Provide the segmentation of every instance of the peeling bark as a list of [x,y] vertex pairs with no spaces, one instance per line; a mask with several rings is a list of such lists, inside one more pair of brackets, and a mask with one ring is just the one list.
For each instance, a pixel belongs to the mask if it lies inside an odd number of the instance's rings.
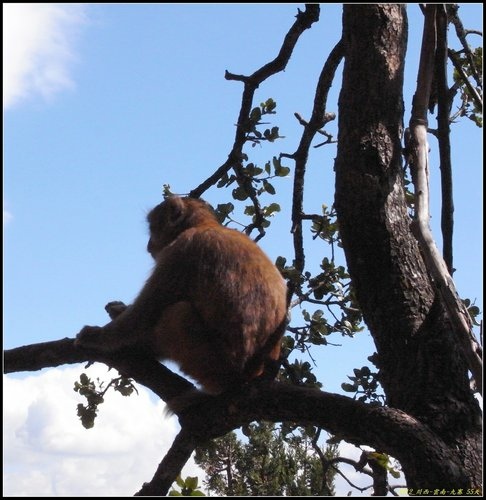
[[[343,19],[346,51],[342,90],[339,101],[339,121],[338,154],[336,160],[336,210],[348,266],[364,316],[377,348],[381,382],[386,393],[388,405],[402,410],[425,424],[450,447],[450,452],[460,461],[463,473],[469,478],[471,485],[481,485],[481,425],[480,412],[469,386],[468,369],[441,297],[432,284],[427,266],[411,230],[404,193],[401,159],[401,139],[403,128],[403,74],[407,37],[406,6],[392,4],[376,5],[345,5]],[[422,468],[431,476],[440,477],[444,484],[449,481],[450,467],[447,459],[420,463],[417,457],[402,462],[409,486],[424,488]]]

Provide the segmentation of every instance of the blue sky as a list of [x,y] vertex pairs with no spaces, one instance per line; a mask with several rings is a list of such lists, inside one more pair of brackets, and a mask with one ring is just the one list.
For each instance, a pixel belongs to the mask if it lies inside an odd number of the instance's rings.
[[[162,184],[170,184],[174,192],[185,193],[208,177],[225,160],[231,148],[241,96],[242,84],[224,80],[224,70],[246,75],[275,57],[300,4],[76,4],[4,5],[4,342],[5,348],[74,336],[84,324],[103,324],[108,320],[103,306],[111,300],[132,301],[150,271],[152,262],[145,250],[147,236],[145,213],[161,200]],[[272,97],[277,103],[277,114],[270,119],[285,138],[273,144],[246,149],[252,160],[261,165],[281,152],[294,152],[302,129],[293,116],[294,111],[309,118],[316,81],[326,55],[339,39],[341,27],[341,5],[322,5],[320,22],[302,35],[286,71],[263,83],[258,91],[255,104]],[[482,309],[482,132],[465,119],[452,127],[455,204],[455,278],[460,295],[475,300]],[[54,423],[29,428],[29,416],[57,411],[69,419],[77,401],[71,392],[77,369],[69,369],[66,376],[62,406],[52,411],[52,391],[46,391],[36,400],[26,387],[47,387],[42,381],[49,370],[24,380],[24,390],[16,385],[15,415],[7,415],[10,448],[5,457],[14,467],[7,470],[8,492],[15,493],[13,470],[23,472],[28,460],[17,451],[37,443],[40,431],[48,435]],[[373,350],[367,332],[354,339],[331,338],[343,348],[329,347],[313,354],[319,366],[317,372],[326,389],[337,392],[354,367],[360,367]],[[304,205],[307,212],[319,212],[321,204],[332,205],[334,145],[311,150]],[[292,259],[289,219],[291,177],[274,183],[283,209],[260,244],[274,260],[280,254]],[[405,123],[409,118],[421,38],[422,16],[416,4],[408,6],[410,27],[405,94]],[[72,490],[55,479],[60,470],[45,465],[56,452],[50,443],[29,450],[36,459],[34,470],[50,494],[74,494],[84,489]],[[430,138],[432,169],[432,228],[440,245],[440,211],[435,139]],[[482,29],[482,4],[461,4],[460,14],[466,28]],[[330,251],[321,242],[308,242],[307,258],[311,271]],[[212,189],[203,196],[212,204],[230,200],[230,193]],[[338,78],[330,94],[328,110],[337,112]],[[109,471],[99,479],[99,495],[109,491]],[[87,432],[64,426],[77,436],[73,443],[84,440]],[[147,397],[148,413],[161,409]],[[451,47],[460,48],[454,34],[450,31]],[[98,451],[92,448],[87,455],[93,463]],[[125,400],[112,404],[128,412]],[[471,45],[481,44],[480,37],[469,37]],[[336,134],[336,123],[331,123],[327,131]],[[147,476],[133,479],[136,488]],[[154,452],[154,465],[160,457],[160,449]],[[17,375],[7,380],[18,385]],[[66,458],[73,450],[62,450]]]

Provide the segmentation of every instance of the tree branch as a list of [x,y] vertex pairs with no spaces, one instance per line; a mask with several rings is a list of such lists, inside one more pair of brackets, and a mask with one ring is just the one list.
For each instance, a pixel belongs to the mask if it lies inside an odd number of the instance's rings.
[[168,401],[189,390],[194,389],[193,385],[141,351],[136,352],[132,349],[111,354],[94,351],[74,345],[74,339],[66,338],[61,340],[28,345],[4,351],[4,373],[10,373],[24,371],[37,371],[43,368],[56,367],[61,365],[95,361],[104,363],[108,366],[116,369],[122,374],[149,388],[163,400]]
[[135,494],[135,496],[165,496],[187,461],[196,447],[201,442],[199,438],[192,433],[190,429],[182,428],[176,437],[171,447],[166,455],[159,465],[154,476],[150,482],[143,485],[140,491]]
[[[434,460],[444,463],[451,459],[451,484],[466,484],[467,478],[460,476],[457,458],[452,457],[446,445],[425,425],[400,410],[362,403],[345,396],[322,392],[316,389],[312,389],[274,382],[275,383],[254,385],[224,401],[223,397],[213,398],[199,407],[197,411],[189,411],[180,417],[181,426],[188,426],[198,435],[205,435],[211,438],[222,435],[229,431],[253,420],[266,420],[275,422],[292,421],[300,424],[317,426],[354,444],[366,444],[396,458],[403,464],[420,463],[423,457],[430,464]],[[434,470],[412,471],[420,476],[423,484],[435,484]],[[389,438],[394,435],[401,438],[397,441]],[[415,460],[409,460],[413,454]]]
[[[248,386],[237,393],[199,398],[196,404],[178,413],[179,420],[182,429],[168,453],[159,466],[151,482],[144,485],[137,495],[161,494],[169,488],[175,478],[176,469],[180,470],[198,444],[206,440],[222,436],[232,430],[256,420],[283,421],[296,421],[303,425],[316,425],[355,444],[366,444],[400,459],[405,454],[424,455],[429,460],[441,460],[451,464],[451,482],[456,488],[464,482],[464,478],[458,476],[461,469],[444,443],[424,425],[417,420],[398,410],[365,404],[343,396],[280,383],[264,383],[260,382]],[[5,373],[23,370],[31,370],[68,363],[80,362],[89,359],[103,362],[116,368],[127,376],[148,387],[164,400],[169,400],[194,386],[182,378],[174,374],[154,360],[133,351],[109,356],[93,352],[74,345],[74,339],[63,340],[31,345],[5,351]],[[428,470],[416,473],[423,478],[423,484],[434,484],[433,472]],[[401,463],[423,463],[423,460],[407,460]],[[394,435],[400,436],[399,443],[388,437]]]
[[466,307],[459,297],[445,263],[434,241],[429,225],[430,212],[429,205],[429,176],[427,130],[427,109],[429,100],[434,64],[434,56],[436,48],[436,15],[437,5],[428,4],[425,8],[425,17],[423,41],[417,80],[417,89],[413,100],[412,113],[409,126],[411,137],[411,158],[410,163],[415,192],[415,219],[412,223],[411,228],[421,247],[427,267],[442,298],[453,327],[457,334],[458,342],[474,378],[479,392],[482,392],[482,348],[477,342],[471,330],[471,322]]
[[299,10],[294,23],[285,37],[283,44],[276,58],[259,69],[249,76],[237,75],[225,71],[225,79],[244,82],[244,88],[233,146],[228,158],[213,174],[197,187],[190,192],[189,196],[198,198],[208,189],[218,182],[220,178],[232,168],[239,168],[243,155],[242,150],[246,140],[247,125],[252,107],[254,94],[256,90],[262,82],[277,73],[284,70],[292,54],[294,48],[301,34],[319,19],[320,8],[318,4],[306,4],[305,12]]
[[[471,30],[465,30],[461,20],[459,17],[458,12],[459,6],[455,3],[446,5],[448,16],[455,27],[456,33],[463,47],[471,69],[472,74],[478,86],[482,86],[482,72],[478,70],[475,63],[471,48],[468,43],[466,37],[468,33],[482,34],[483,33]],[[480,99],[480,107],[482,107],[482,99]],[[466,77],[465,81],[466,85],[468,84]],[[475,91],[472,95],[478,95]]]
[[290,157],[294,159],[295,163],[295,170],[293,190],[292,211],[292,231],[294,243],[294,250],[295,254],[294,265],[299,272],[302,272],[305,266],[305,258],[303,248],[302,217],[304,212],[303,208],[304,184],[305,171],[310,145],[316,133],[329,121],[336,116],[326,113],[327,98],[337,69],[344,55],[344,45],[341,39],[335,46],[329,55],[324,65],[319,78],[316,89],[312,114],[309,122],[304,122],[304,128],[298,148]]
[[469,80],[460,62],[457,57],[456,53],[452,50],[448,50],[448,55],[452,62],[455,68],[458,72],[461,78],[468,90],[475,104],[478,108],[482,108],[482,98],[477,91],[473,86]]
[[451,103],[447,79],[447,16],[444,8],[440,7],[437,11],[437,43],[435,63],[435,78],[437,85],[438,113],[437,117],[438,123],[438,138],[440,162],[442,196],[441,225],[443,240],[443,256],[449,272],[453,276],[453,228],[454,224],[453,215],[454,211],[450,137],[450,115]]

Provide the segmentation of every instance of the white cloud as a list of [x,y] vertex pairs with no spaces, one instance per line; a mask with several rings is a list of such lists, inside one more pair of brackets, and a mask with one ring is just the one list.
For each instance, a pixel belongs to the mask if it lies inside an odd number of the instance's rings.
[[[72,389],[81,372],[86,371],[91,378],[99,377],[108,381],[111,375],[103,365],[95,365],[86,370],[80,365],[72,367],[47,370],[42,373],[20,379],[12,376],[4,376],[4,469],[3,474],[4,496],[122,496],[131,495],[140,489],[143,483],[151,479],[158,465],[170,446],[178,430],[178,425],[174,416],[169,419],[164,416],[164,404],[157,400],[143,387],[138,386],[139,394],[126,397],[110,391],[100,409],[93,429],[87,430],[82,427],[76,413],[76,405],[85,401]],[[183,476],[198,476],[202,479],[203,473],[190,460],[183,471]]]
[[[103,364],[95,364],[86,371],[82,365],[47,370],[28,377],[4,376],[4,421],[4,496],[128,496],[139,490],[143,483],[151,479],[158,465],[172,443],[179,428],[175,417],[167,418],[164,414],[165,405],[144,388],[138,385],[139,394],[126,397],[110,391],[101,407],[93,429],[87,430],[82,427],[76,413],[76,404],[85,402],[73,389],[74,382],[84,370],[93,379],[109,380],[112,374]],[[363,487],[371,486],[371,478],[356,471],[350,466],[340,463],[339,468],[353,484]],[[335,479],[335,486],[338,496],[346,496],[350,490],[353,496],[369,496],[371,489],[360,492],[352,487],[338,474]],[[340,446],[341,456],[358,461],[362,450],[343,441]],[[202,487],[204,474],[191,459],[181,473],[183,477],[198,476]],[[397,480],[389,477],[391,484],[405,484],[403,477]]]
[[25,98],[40,94],[44,99],[48,99],[58,92],[74,86],[70,74],[70,68],[75,58],[73,46],[81,25],[86,22],[85,7],[81,4],[21,4],[3,4],[3,91],[4,109],[10,108]]

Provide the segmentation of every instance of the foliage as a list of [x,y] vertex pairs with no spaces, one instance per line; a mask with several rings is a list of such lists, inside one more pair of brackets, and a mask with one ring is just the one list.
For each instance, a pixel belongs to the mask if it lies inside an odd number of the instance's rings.
[[333,494],[333,478],[336,472],[330,468],[323,476],[323,471],[326,461],[336,456],[336,446],[328,446],[322,452],[313,441],[309,432],[315,433],[314,429],[307,430],[284,424],[279,430],[274,424],[263,423],[251,424],[243,428],[243,432],[247,439],[243,441],[237,438],[236,433],[232,432],[223,437],[212,441],[196,450],[195,461],[205,470],[207,477],[205,484],[212,494],[220,496],[286,496],[329,495]]
[[[316,444],[321,429],[303,428],[286,422],[279,429],[273,424],[261,422],[245,426],[242,431],[246,439],[239,439],[234,431],[197,448],[195,460],[206,472],[205,486],[215,495],[263,496],[303,495],[332,495],[335,470],[329,465],[337,456],[339,437],[322,449]],[[321,256],[317,271],[297,259],[298,247],[294,260],[280,255],[275,262],[292,292],[293,301],[291,307],[299,307],[301,312],[288,328],[283,343],[283,358],[279,378],[304,387],[322,387],[313,372],[314,351],[332,346],[332,335],[352,337],[363,330],[363,319],[348,272],[340,262],[343,258],[340,248],[342,244],[334,208],[322,203],[322,214],[298,213],[298,218],[293,220],[293,233],[297,226],[303,226],[307,236],[328,244],[329,256]],[[262,166],[250,160],[243,147],[273,143],[282,137],[278,126],[261,120],[276,114],[277,104],[271,97],[250,110],[238,123],[243,131],[241,148],[228,155],[233,159],[212,184],[221,189],[231,188],[231,200],[216,206],[216,214],[223,225],[237,224],[250,234],[257,229],[260,238],[281,211],[280,203],[263,201],[276,195],[280,180],[290,175],[290,167],[282,164],[283,157],[292,158],[298,164],[298,154],[274,156]],[[461,103],[457,116],[465,116],[482,126],[482,109],[477,98],[483,87],[468,80],[478,81],[476,68],[482,68],[482,48],[476,48],[470,54],[466,51],[448,53],[455,65],[453,92],[458,92]],[[379,373],[366,366],[354,369],[347,382],[342,383],[343,392],[354,393],[354,399],[376,405],[385,405],[385,399],[380,386]],[[86,429],[93,426],[98,408],[108,387],[103,391],[83,373],[74,388],[88,400],[86,405],[78,405],[78,415]],[[202,496],[196,478],[179,479],[177,483],[181,491],[171,490],[171,496]],[[367,455],[395,478],[399,475],[387,455],[376,450]],[[130,381],[121,377],[109,383],[125,396],[134,391]],[[411,182],[405,169],[404,186],[408,207],[414,209],[414,195],[409,188]],[[465,298],[464,302],[474,324],[478,325],[479,308]],[[240,214],[236,215],[234,202],[246,203]],[[321,121],[314,131],[329,136]],[[310,124],[298,116],[306,135]],[[171,194],[170,186],[164,185],[164,198]],[[375,362],[376,354],[368,358],[371,363]],[[311,361],[299,359],[304,353]],[[409,154],[404,149],[405,161]],[[334,143],[330,140],[320,145]]]
[[[346,392],[355,393],[354,398],[360,401],[375,404],[384,404],[385,398],[383,394],[379,393],[379,377],[377,372],[371,371],[369,367],[364,366],[360,369],[353,369],[354,375],[352,376],[348,376],[352,383],[342,383],[341,388]],[[374,359],[374,355],[367,358],[371,361]]]
[[482,324],[478,322],[478,317],[481,313],[480,309],[469,299],[467,298],[463,300],[463,301],[466,307],[470,317],[474,325],[479,326]]
[[104,396],[110,387],[124,396],[130,396],[134,391],[138,393],[131,379],[122,376],[112,379],[104,389],[105,383],[97,378],[96,383],[89,378],[85,373],[80,374],[79,382],[75,381],[73,390],[87,399],[87,405],[77,404],[77,414],[80,419],[83,426],[87,429],[92,428],[98,411],[98,406],[104,402]]
[[[289,360],[296,353],[305,353],[312,358],[311,349],[329,345],[331,333],[352,336],[363,330],[362,317],[347,270],[337,263],[336,251],[341,245],[339,230],[334,209],[322,204],[322,214],[305,217],[311,221],[309,232],[313,238],[322,240],[330,246],[331,257],[324,257],[320,264],[320,271],[311,273],[283,256],[277,257],[276,264],[296,296],[292,306],[309,304],[311,308],[301,308],[303,324],[288,326],[288,334],[283,341],[284,362],[279,378],[308,387],[322,387],[312,372],[312,363],[298,359]],[[249,441],[244,445],[233,432],[197,451],[196,460],[206,470],[208,490],[221,495],[297,495],[330,494],[319,486],[319,471],[322,475],[322,462],[315,456],[310,457],[306,455],[311,437],[303,431],[293,438],[286,438],[284,423],[279,434],[271,423],[250,425],[244,432]],[[237,201],[252,200],[253,204],[245,207],[244,214],[252,217],[251,224],[241,224],[247,228],[268,228],[270,222],[265,218],[257,219],[255,199],[265,193],[275,196],[277,184],[269,184],[271,169],[268,161],[263,169],[248,160],[248,156],[243,152],[244,167],[222,176],[216,187],[225,188],[236,182],[238,186],[232,190],[232,198]],[[355,399],[377,405],[385,405],[385,397],[380,386],[378,371],[363,366],[354,370],[349,382],[342,382],[343,391],[353,393]],[[460,94],[462,116],[466,116],[480,126],[482,122],[482,110],[471,94],[471,86],[463,80],[472,74],[471,57],[466,54],[457,56],[463,71],[454,70],[454,81]],[[253,108],[249,118],[250,130],[246,137],[252,147],[271,134],[272,140],[279,139],[278,127],[269,128],[262,134],[256,129],[266,108],[261,103],[260,108]],[[368,453],[369,458],[396,478],[400,477],[398,471],[392,467],[388,455],[377,451]],[[407,168],[404,172],[404,187],[411,214],[414,208],[414,196]],[[229,216],[235,210],[232,202],[217,206],[221,221],[236,222]],[[286,176],[290,168],[281,166],[281,156],[273,159],[273,179]],[[465,304],[475,324],[479,309],[466,298]],[[482,49],[478,48],[473,53],[475,68],[482,68]],[[271,103],[271,115],[276,112],[276,102],[269,98],[266,103]],[[293,458],[300,456],[301,467],[295,470]],[[270,206],[275,213],[280,211],[280,206],[276,203]],[[374,364],[376,353],[368,358]],[[299,115],[300,124],[308,125]],[[409,154],[404,150],[405,162]]]
[[398,479],[400,475],[399,471],[391,464],[390,458],[387,454],[383,453],[374,452],[370,452],[366,455],[368,455],[369,459],[376,461],[380,466],[392,475],[396,479]]
[[460,116],[465,116],[474,122],[478,127],[482,127],[482,100],[479,102],[476,96],[482,93],[482,88],[479,84],[475,86],[470,82],[474,73],[477,68],[482,68],[483,52],[481,47],[477,47],[469,54],[462,52],[455,53],[456,66],[453,72],[453,79],[459,90],[461,102],[460,112]]
[[198,477],[187,477],[186,479],[182,479],[179,475],[176,480],[176,485],[182,490],[180,491],[173,489],[170,491],[168,496],[205,496],[198,485]]

